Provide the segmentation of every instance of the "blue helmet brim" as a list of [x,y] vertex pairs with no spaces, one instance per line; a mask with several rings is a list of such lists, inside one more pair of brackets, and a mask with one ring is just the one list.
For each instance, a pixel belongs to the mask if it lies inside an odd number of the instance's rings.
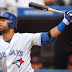
[[3,16],[0,16],[0,20],[1,18],[8,19],[10,19]]

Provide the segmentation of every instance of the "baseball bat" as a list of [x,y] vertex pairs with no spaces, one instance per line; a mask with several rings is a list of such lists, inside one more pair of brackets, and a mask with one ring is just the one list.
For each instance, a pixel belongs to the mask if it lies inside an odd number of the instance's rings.
[[[32,2],[30,2],[29,5],[29,7],[41,10],[54,12],[64,14],[65,12],[54,9],[49,7],[45,6]],[[70,18],[72,15],[70,12],[68,15]]]

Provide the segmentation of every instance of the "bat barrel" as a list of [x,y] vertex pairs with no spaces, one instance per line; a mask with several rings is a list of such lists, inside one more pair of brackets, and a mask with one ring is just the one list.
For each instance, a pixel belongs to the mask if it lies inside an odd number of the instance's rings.
[[29,7],[41,10],[48,11],[48,7],[38,4],[31,2],[29,3]]

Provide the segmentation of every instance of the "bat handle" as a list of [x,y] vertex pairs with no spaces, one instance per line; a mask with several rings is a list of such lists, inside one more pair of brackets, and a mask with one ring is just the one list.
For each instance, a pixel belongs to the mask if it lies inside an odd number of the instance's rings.
[[[69,13],[68,16],[71,17],[72,17],[72,13]],[[64,14],[65,12],[60,11],[61,14]]]
[[[61,14],[65,14],[65,12],[61,11],[48,7],[48,9],[46,10],[53,12],[60,13]],[[69,13],[68,16],[71,17],[72,17],[72,13]]]
[[54,12],[62,14],[65,14],[63,13],[65,12],[61,11],[48,7],[48,11]]
[[71,17],[72,17],[72,13],[69,13],[68,16]]
[[[71,17],[72,17],[72,13],[69,13],[68,16]],[[64,14],[64,12],[61,13]]]

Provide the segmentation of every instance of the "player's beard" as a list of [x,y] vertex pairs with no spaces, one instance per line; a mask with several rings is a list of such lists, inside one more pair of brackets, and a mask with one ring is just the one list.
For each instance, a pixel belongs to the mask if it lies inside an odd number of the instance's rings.
[[10,31],[10,27],[8,26],[3,27],[1,30],[0,28],[0,33],[3,34],[4,34]]

